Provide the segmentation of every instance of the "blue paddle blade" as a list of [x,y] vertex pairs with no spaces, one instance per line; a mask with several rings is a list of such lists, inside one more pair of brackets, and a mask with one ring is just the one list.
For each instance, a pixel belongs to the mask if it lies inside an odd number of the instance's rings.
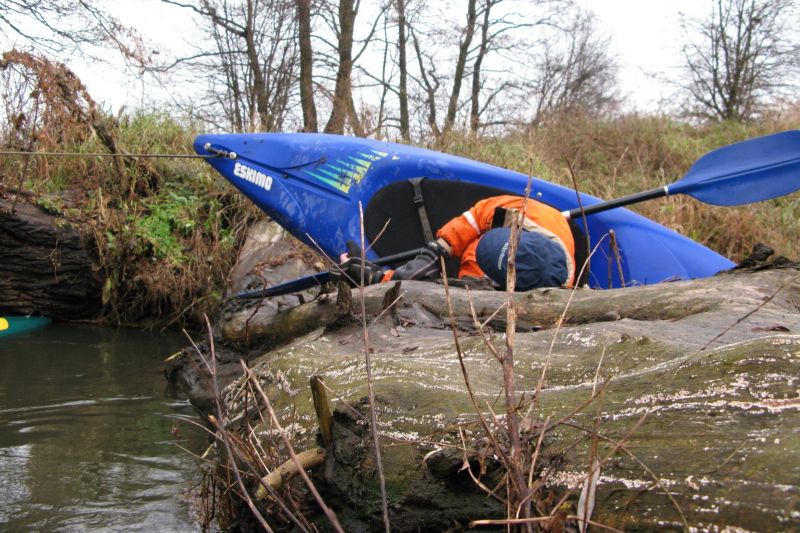
[[723,147],[709,153],[698,159],[683,178],[668,187],[670,194],[687,194],[703,202],[724,206],[740,205],[775,198],[794,192],[800,188],[800,130],[793,130],[756,138]]

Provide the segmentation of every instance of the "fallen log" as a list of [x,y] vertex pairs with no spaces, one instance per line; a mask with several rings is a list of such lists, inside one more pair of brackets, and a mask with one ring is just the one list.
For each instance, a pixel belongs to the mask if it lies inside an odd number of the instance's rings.
[[[573,291],[554,288],[539,289],[514,295],[519,329],[550,328],[563,318],[564,324],[575,325],[623,320],[676,322],[695,315],[720,316],[717,327],[726,328],[725,316],[747,311],[778,290],[783,284],[788,286],[757,317],[762,322],[768,322],[777,316],[790,316],[795,310],[793,269],[762,272],[736,271],[711,278],[599,291],[587,289]],[[355,290],[350,294],[318,299],[277,314],[269,306],[243,309],[229,316],[222,326],[221,334],[227,342],[274,346],[321,326],[325,326],[342,319],[344,305],[349,306],[349,314],[357,314],[360,309],[360,292]],[[364,288],[364,305],[369,319],[386,313],[388,292],[397,291],[396,301],[391,312],[394,319],[402,323],[439,329],[447,326],[448,308],[443,285],[426,282],[406,281],[401,286],[381,284]],[[457,311],[456,324],[466,331],[473,330],[474,322],[470,309],[474,309],[476,319],[498,330],[504,329],[504,314],[496,311],[505,305],[505,294],[497,291],[472,291],[454,288],[450,292],[453,306]],[[704,327],[715,328],[715,323],[704,323]],[[670,333],[681,336],[677,330]]]
[[102,270],[92,258],[92,243],[79,229],[33,205],[25,202],[17,202],[12,212],[11,206],[13,202],[0,199],[0,306],[0,313],[24,315],[35,314],[64,319],[84,319],[95,318],[100,313],[103,276]]
[[[710,278],[606,291],[546,289],[514,295],[521,327],[515,345],[517,394],[523,394],[521,417],[528,462],[538,449],[534,483],[537,508],[564,517],[574,515],[582,484],[592,462],[592,433],[600,456],[612,455],[601,467],[593,521],[620,528],[740,528],[764,531],[800,528],[800,452],[795,429],[800,423],[800,397],[797,380],[800,348],[800,272],[793,266],[753,271],[735,271]],[[403,282],[400,286],[378,285],[364,289],[379,425],[392,528],[398,531],[441,530],[473,520],[506,517],[498,455],[503,453],[502,426],[502,372],[492,352],[503,350],[503,293],[450,288],[462,357],[453,346],[443,287],[424,282]],[[289,311],[259,315],[258,309],[241,310],[249,320],[232,319],[221,327],[226,339],[259,347],[243,353],[300,450],[317,446],[318,421],[306,382],[312,374],[324,378],[330,396],[338,399],[326,461],[314,476],[324,498],[332,500],[345,530],[366,530],[380,524],[380,497],[368,428],[363,333],[357,321],[343,319],[343,304],[355,315],[360,308],[360,290],[305,303]],[[257,404],[240,378],[224,390],[229,429],[258,440],[258,446],[279,457],[284,454],[269,427],[259,422]],[[477,413],[465,383],[469,383],[482,413]],[[486,330],[479,336],[471,308]],[[325,519],[306,508],[307,517]],[[551,507],[564,496],[562,507]]]

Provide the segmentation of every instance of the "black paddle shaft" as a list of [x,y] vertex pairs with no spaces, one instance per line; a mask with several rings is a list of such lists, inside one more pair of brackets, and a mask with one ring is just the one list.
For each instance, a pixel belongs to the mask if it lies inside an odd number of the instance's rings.
[[[271,287],[241,292],[234,296],[238,299],[249,299],[278,296],[303,290],[329,282],[332,278],[332,271],[326,271],[307,276]],[[380,265],[388,265],[412,259],[421,252],[425,248],[419,248],[388,256],[382,257],[372,263]]]
[[423,247],[379,258],[373,262],[379,265],[389,265],[403,261],[407,261],[414,258],[426,248]]
[[666,196],[669,194],[669,189],[665,186],[637,193],[617,199],[601,202],[592,205],[572,209],[564,213],[569,220],[575,219],[583,215],[588,215],[644,201]]

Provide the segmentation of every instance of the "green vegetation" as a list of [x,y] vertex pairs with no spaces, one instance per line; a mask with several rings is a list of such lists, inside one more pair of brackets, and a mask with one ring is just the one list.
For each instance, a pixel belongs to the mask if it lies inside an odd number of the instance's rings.
[[[150,321],[162,324],[197,320],[220,304],[225,282],[248,223],[260,213],[200,159],[143,159],[88,156],[84,157],[2,158],[0,168],[8,188],[20,180],[38,205],[85,229],[96,244],[98,261],[106,273],[104,321],[124,323]],[[697,127],[659,117],[630,115],[613,120],[598,120],[572,115],[538,128],[490,138],[454,133],[432,148],[527,173],[572,187],[571,169],[580,190],[607,199],[677,181],[699,156],[719,146],[760,135],[800,126],[800,117],[767,120],[749,125],[726,123]],[[794,243],[800,242],[800,197],[794,195],[768,202],[734,208],[712,207],[682,196],[635,205],[635,210],[736,260],[742,259],[756,242],[765,242],[784,255],[795,257]],[[140,113],[104,121],[122,153],[189,154],[192,140],[199,129],[195,124],[182,124],[163,113]],[[64,143],[47,143],[53,151],[108,152],[96,135],[83,133]]]
[[[5,158],[0,160],[0,171],[5,177],[3,185],[14,188],[22,180],[24,191],[32,196],[37,205],[81,228],[89,241],[95,244],[98,263],[107,278],[103,289],[104,321],[119,323],[151,323],[196,322],[206,313],[211,313],[220,302],[226,279],[248,222],[257,215],[257,211],[199,159],[159,159],[96,157],[76,157]],[[181,124],[163,113],[140,113],[107,123],[120,152],[136,154],[188,154],[197,128],[190,124]],[[48,144],[46,149],[60,152],[107,153],[108,149],[96,135],[74,135],[72,142]]]

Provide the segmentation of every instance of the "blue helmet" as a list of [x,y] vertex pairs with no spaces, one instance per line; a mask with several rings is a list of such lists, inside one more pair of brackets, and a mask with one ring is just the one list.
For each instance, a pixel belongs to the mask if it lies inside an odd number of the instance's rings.
[[[568,268],[564,248],[544,235],[522,230],[516,255],[516,290],[525,291],[541,287],[557,287],[567,282]],[[495,228],[481,236],[476,251],[477,263],[487,276],[503,288],[506,284],[510,235],[510,228]]]

